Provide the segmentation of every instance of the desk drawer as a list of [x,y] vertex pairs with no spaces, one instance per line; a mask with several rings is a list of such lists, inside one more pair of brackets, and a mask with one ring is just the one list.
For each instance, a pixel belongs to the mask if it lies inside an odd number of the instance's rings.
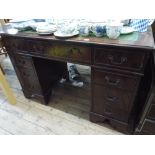
[[65,59],[69,60],[73,60],[78,62],[82,61],[81,62],[91,63],[91,48],[86,46],[85,48],[85,46],[71,45],[55,44],[54,44],[50,50],[49,50],[47,54],[52,57]]
[[5,44],[8,48],[16,50],[15,51],[15,52],[19,50],[21,52],[41,54],[46,53],[44,52],[48,51],[49,47],[50,49],[52,45],[47,41],[41,40],[30,39],[14,38],[6,38]]
[[137,88],[139,84],[140,78],[141,77],[135,76],[131,76],[120,74],[113,73],[102,70],[103,71],[99,70],[93,69],[92,73],[94,78],[93,79],[94,83],[99,84],[100,84],[110,87],[124,89],[122,90],[136,91]]
[[120,49],[114,48],[116,49],[108,48],[95,48],[94,51],[94,64],[97,65],[102,65],[116,67],[124,69],[135,70],[139,70],[139,71],[143,69],[144,67],[145,53],[142,51],[136,51],[127,49],[123,50],[124,49]]
[[25,40],[21,41],[20,39],[20,45],[18,41],[17,43],[17,49],[21,51],[33,53],[36,54],[34,53],[38,54],[42,54],[46,53],[51,47],[53,45],[48,42],[48,41],[32,40]]
[[29,69],[23,68],[21,69],[20,70],[21,76],[23,80],[24,87],[28,90],[30,90],[36,93],[41,93],[41,89],[37,76],[36,76],[34,71]]
[[16,62],[17,65],[20,66],[28,68],[32,68],[33,63],[32,62],[32,58],[18,53],[15,53],[14,55]]
[[127,121],[128,118],[130,113],[133,106],[133,104],[134,94],[125,91],[121,91],[117,89],[112,89],[98,85],[94,85],[93,88],[93,95],[94,93],[93,99],[93,103],[92,108],[93,112],[98,113],[96,114],[104,115],[120,120]]

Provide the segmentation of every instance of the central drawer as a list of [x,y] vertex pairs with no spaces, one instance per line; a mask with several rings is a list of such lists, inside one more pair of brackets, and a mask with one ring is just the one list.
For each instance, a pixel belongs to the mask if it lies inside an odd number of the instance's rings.
[[113,48],[115,49],[108,47],[110,48],[107,47],[103,48],[95,48],[94,51],[94,63],[95,65],[110,66],[115,68],[119,68],[131,70],[140,71],[144,68],[145,63],[145,59],[146,53],[141,50],[137,50],[135,51],[131,49],[123,49]]
[[53,44],[53,45],[49,50],[48,48],[48,52],[46,54],[51,57],[59,58],[76,61],[79,62],[91,63],[91,48],[86,46],[72,45],[57,44]]

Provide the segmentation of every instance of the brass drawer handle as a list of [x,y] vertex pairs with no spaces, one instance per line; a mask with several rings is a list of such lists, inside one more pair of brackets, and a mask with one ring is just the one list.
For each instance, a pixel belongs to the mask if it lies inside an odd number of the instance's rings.
[[68,52],[68,54],[73,54],[74,52],[75,51],[80,54],[82,54],[79,48],[75,47],[71,48]]
[[120,83],[120,79],[118,79],[115,81],[111,80],[108,76],[105,76],[105,78],[109,85],[113,85],[116,86]]
[[117,100],[117,97],[113,96],[115,97],[109,96],[108,96],[105,98],[109,101],[113,102]]
[[120,62],[117,62],[115,61],[113,56],[111,55],[109,55],[108,58],[110,60],[111,64],[118,65],[120,65],[126,62],[127,62],[127,57],[122,57],[120,58]]

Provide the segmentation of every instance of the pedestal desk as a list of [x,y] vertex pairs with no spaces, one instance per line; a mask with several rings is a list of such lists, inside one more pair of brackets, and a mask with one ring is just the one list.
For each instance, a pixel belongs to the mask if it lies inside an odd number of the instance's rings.
[[21,84],[25,97],[30,98],[36,98],[44,104],[47,104],[52,90],[52,86],[63,77],[66,78],[68,75],[66,62],[71,62],[91,66],[91,99],[90,121],[95,122],[103,122],[106,120],[114,127],[118,130],[125,133],[133,133],[134,127],[139,114],[140,109],[142,109],[143,103],[139,102],[140,90],[145,76],[145,71],[148,66],[150,58],[154,49],[154,43],[151,29],[147,33],[135,33],[122,36],[116,40],[111,40],[105,37],[103,38],[89,37],[85,38],[79,36],[67,39],[59,39],[52,36],[39,36],[38,34],[31,32],[20,32],[16,35],[6,34],[7,33],[1,34],[3,43],[7,50]]

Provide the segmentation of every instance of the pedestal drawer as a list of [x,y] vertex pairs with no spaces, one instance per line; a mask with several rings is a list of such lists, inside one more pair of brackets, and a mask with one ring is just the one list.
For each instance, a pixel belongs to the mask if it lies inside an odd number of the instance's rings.
[[136,51],[129,49],[122,49],[116,48],[114,49],[106,47],[104,48],[95,48],[94,51],[94,64],[96,65],[100,65],[111,66],[117,68],[122,68],[131,70],[135,70],[139,71],[143,69],[144,67],[144,62],[146,54],[141,50],[136,50]]
[[41,93],[41,89],[37,76],[36,76],[34,71],[33,70],[24,68],[20,68],[20,73],[23,80],[24,88],[25,86],[26,90],[30,90],[36,93],[40,93],[39,94]]
[[119,88],[125,90],[132,91],[136,91],[139,84],[140,78],[139,76],[131,76],[117,73],[113,73],[102,70],[92,69],[93,78],[94,83],[103,85],[108,87]]
[[32,62],[32,58],[24,55],[20,53],[17,53],[17,51],[14,55],[16,62],[17,65],[19,66],[28,68],[32,68],[33,64]]
[[98,85],[93,85],[93,98],[92,111],[98,114],[108,116],[112,118],[114,118],[118,120],[127,122],[128,120],[129,115],[133,106],[133,100],[135,95],[134,94],[127,91],[122,91],[118,89],[113,89],[106,87],[105,87]]

